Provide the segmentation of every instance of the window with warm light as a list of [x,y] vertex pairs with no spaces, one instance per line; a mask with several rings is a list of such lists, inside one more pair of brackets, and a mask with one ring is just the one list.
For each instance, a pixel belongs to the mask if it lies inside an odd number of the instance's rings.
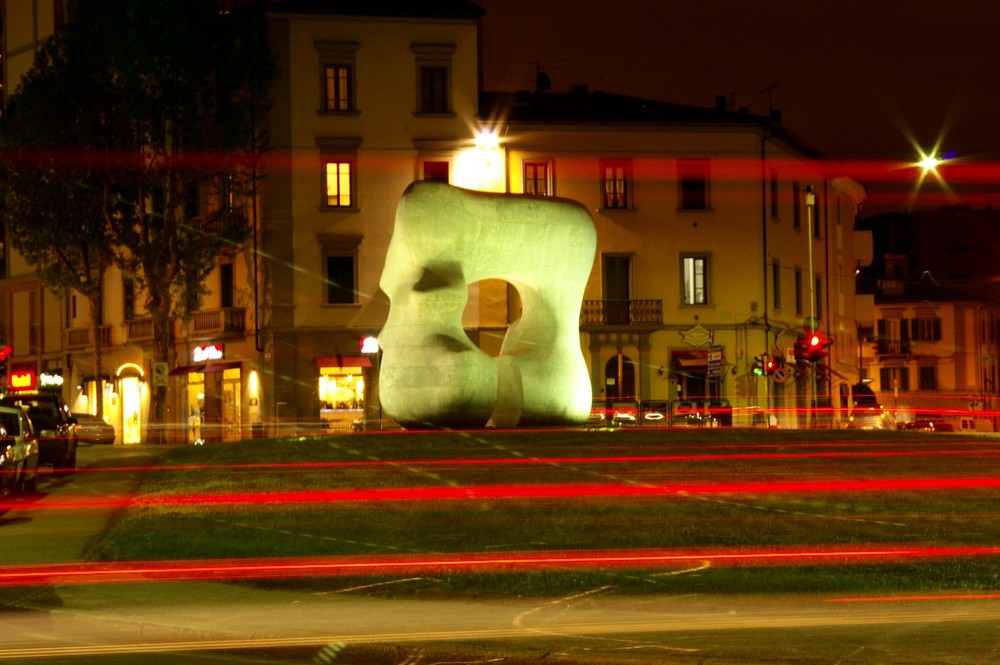
[[523,164],[524,185],[523,190],[525,194],[544,196],[549,196],[553,194],[552,190],[551,175],[551,165],[550,161],[525,160]]
[[632,166],[630,160],[602,160],[600,165],[602,198],[602,208],[607,209],[629,209],[631,205],[631,198]]
[[323,137],[316,140],[320,153],[322,169],[322,186],[321,209],[329,211],[344,210],[356,210],[358,206],[357,185],[357,150],[361,143],[360,139],[346,138],[329,138]]
[[326,206],[333,208],[348,208],[353,207],[353,189],[352,185],[353,165],[351,161],[329,161],[325,163],[326,173]]
[[708,265],[709,257],[705,255],[689,255],[681,257],[681,277],[682,295],[681,302],[685,305],[708,305]]

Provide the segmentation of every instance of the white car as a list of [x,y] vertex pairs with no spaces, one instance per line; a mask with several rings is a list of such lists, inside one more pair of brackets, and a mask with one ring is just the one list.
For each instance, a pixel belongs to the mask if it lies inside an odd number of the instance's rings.
[[0,441],[0,448],[5,463],[12,462],[11,468],[5,469],[1,480],[4,493],[12,491],[19,493],[33,493],[37,491],[37,474],[39,459],[38,444],[31,421],[20,407],[0,406],[0,427],[4,433]]

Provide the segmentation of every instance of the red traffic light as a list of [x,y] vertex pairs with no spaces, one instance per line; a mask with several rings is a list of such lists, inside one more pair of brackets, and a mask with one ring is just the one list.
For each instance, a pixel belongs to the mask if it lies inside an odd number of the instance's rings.
[[12,353],[12,347],[9,345],[4,345],[0,350],[0,362],[6,361],[10,357]]
[[806,336],[804,341],[803,358],[810,362],[815,362],[820,360],[827,355],[827,348],[832,342],[821,333],[817,332],[811,334]]
[[777,363],[775,358],[769,356],[765,358],[764,368],[767,375],[772,375],[777,367]]

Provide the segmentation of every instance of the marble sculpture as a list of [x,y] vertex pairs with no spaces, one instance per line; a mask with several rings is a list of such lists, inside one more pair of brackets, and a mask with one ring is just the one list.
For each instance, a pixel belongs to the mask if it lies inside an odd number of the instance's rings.
[[[591,215],[581,204],[566,199],[477,192],[422,180],[411,185],[399,201],[380,286],[390,299],[390,312],[378,339],[383,352],[379,376],[379,390],[384,411],[406,428],[481,428],[571,424],[585,422],[591,409],[591,386],[579,339],[579,319],[584,291],[595,257],[596,233]],[[464,331],[462,321],[470,284],[492,278],[504,280],[516,288],[522,304],[522,316],[509,326],[498,357],[492,357],[477,347]]]

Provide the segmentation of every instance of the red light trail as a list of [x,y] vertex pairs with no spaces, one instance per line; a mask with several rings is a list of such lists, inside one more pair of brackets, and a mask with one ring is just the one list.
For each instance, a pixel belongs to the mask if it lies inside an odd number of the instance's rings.
[[234,560],[193,560],[8,566],[0,571],[0,586],[18,586],[44,584],[87,584],[161,581],[284,578],[297,577],[354,577],[432,574],[482,574],[502,572],[563,571],[586,569],[671,570],[705,563],[720,567],[868,564],[962,557],[1000,556],[1000,547],[907,545],[873,545],[857,546],[824,545],[811,548],[785,547],[755,549],[743,548],[526,551],[322,557]]
[[[840,458],[919,457],[956,457],[1000,455],[1000,447],[974,449],[886,450],[802,452],[714,454],[689,454],[547,457],[427,459],[369,460],[287,463],[258,463],[220,466],[216,465],[182,465],[146,467],[79,468],[77,472],[139,471],[158,470],[185,470],[229,468],[236,470],[259,469],[310,469],[408,466],[415,467],[454,466],[516,466],[566,464],[630,464],[638,462],[662,462],[780,460]],[[874,444],[865,443],[826,444],[772,444],[766,447],[790,448],[814,446],[862,446],[869,447]]]
[[228,492],[146,497],[116,496],[101,498],[78,498],[62,502],[22,503],[15,500],[0,502],[0,509],[43,510],[130,507],[208,506],[229,505],[265,505],[279,503],[309,504],[518,499],[563,499],[597,497],[632,497],[739,494],[900,491],[929,490],[962,490],[1000,487],[1000,477],[958,477],[954,478],[913,478],[715,482],[681,482],[660,484],[610,483],[518,484],[439,486],[313,490],[282,492]]

